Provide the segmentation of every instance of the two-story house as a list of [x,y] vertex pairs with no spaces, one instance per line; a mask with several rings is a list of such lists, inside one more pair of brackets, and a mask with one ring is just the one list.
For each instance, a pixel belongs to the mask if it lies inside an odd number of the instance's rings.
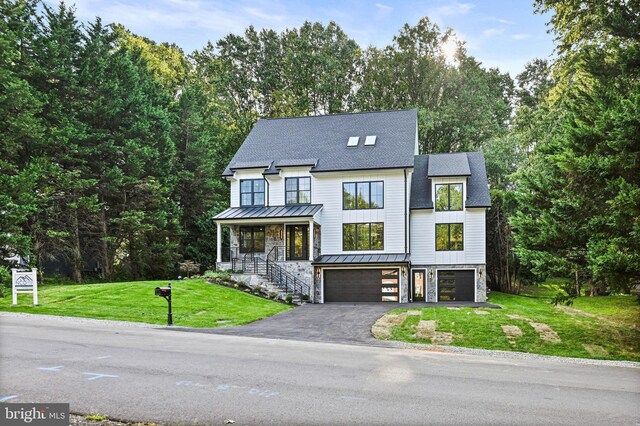
[[[485,212],[490,202],[483,156],[479,153],[418,155],[417,110],[404,110],[259,120],[222,175],[231,183],[231,207],[213,218],[218,227],[217,268],[238,270],[267,276],[286,285],[303,285],[309,289],[309,299],[315,302],[435,302],[447,300],[485,301]],[[223,226],[230,228],[230,247],[222,247]]]

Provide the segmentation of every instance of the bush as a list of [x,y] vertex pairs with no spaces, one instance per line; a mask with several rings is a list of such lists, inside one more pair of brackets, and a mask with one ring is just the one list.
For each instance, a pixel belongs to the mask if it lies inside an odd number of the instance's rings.
[[5,288],[7,288],[11,286],[11,274],[10,270],[6,267],[2,266],[0,266],[0,296],[1,298],[5,297],[5,292],[6,294]]
[[286,303],[291,304],[292,304],[293,300],[293,295],[291,294],[287,294],[285,298]]
[[201,265],[190,260],[185,260],[187,261],[181,262],[178,265],[180,272],[188,276],[186,278],[190,278],[192,274],[195,274],[199,272]]
[[276,292],[270,292],[269,295],[270,298],[274,300],[276,300],[278,297],[278,293]]

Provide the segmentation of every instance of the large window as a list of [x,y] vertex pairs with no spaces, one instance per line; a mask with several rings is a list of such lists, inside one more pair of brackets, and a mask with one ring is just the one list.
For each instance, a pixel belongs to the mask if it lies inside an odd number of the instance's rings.
[[378,209],[384,207],[384,183],[381,181],[377,181],[373,182],[359,182],[343,183],[343,210],[364,209]]
[[311,201],[311,181],[310,177],[294,177],[285,179],[285,198],[286,204],[309,204]]
[[456,184],[435,184],[436,200],[435,206],[437,211],[460,211],[463,207],[463,187],[461,183]]
[[463,223],[454,223],[446,224],[436,224],[436,251],[463,251]]
[[265,231],[263,226],[250,226],[246,227],[240,227],[240,253],[255,253],[257,252],[262,253],[265,251]]
[[349,223],[347,224],[343,224],[343,250],[347,251],[358,250],[384,250],[384,223]]
[[265,203],[265,183],[264,179],[249,179],[249,180],[240,180],[240,206],[263,206]]

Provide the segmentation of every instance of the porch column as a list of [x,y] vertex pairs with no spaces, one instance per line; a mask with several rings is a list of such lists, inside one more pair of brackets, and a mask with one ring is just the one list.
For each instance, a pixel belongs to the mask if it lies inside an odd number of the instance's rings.
[[217,227],[217,257],[216,261],[218,262],[222,262],[222,239],[221,224],[222,223],[218,222],[216,223]]
[[314,249],[313,251],[314,245],[314,221],[312,217],[309,221],[309,240],[308,238],[309,244],[309,260],[312,261],[314,260]]

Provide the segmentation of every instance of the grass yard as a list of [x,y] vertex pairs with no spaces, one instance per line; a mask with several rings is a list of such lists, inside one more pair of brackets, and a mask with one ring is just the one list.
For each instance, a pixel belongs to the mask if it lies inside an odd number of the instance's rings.
[[[73,285],[40,285],[38,294],[40,306],[33,307],[31,294],[19,294],[18,306],[13,308],[10,288],[6,297],[0,299],[0,311],[17,312],[140,322],[155,324],[167,324],[167,303],[164,298],[155,296],[154,291],[155,287],[167,285],[167,281],[140,281],[135,282]],[[245,324],[290,309],[287,305],[260,298],[234,289],[214,284],[210,284],[200,279],[172,282],[172,300],[173,320],[174,326],[200,327],[215,327]]]
[[450,309],[443,307],[419,309],[398,309],[389,313],[390,317],[381,319],[377,334],[375,325],[373,330],[377,337],[408,342],[443,344],[465,347],[524,352],[569,357],[640,361],[640,307],[635,296],[578,297],[572,307],[550,305],[548,296],[520,296],[494,292],[489,297],[489,303],[501,305],[504,309],[476,309],[470,308]]

